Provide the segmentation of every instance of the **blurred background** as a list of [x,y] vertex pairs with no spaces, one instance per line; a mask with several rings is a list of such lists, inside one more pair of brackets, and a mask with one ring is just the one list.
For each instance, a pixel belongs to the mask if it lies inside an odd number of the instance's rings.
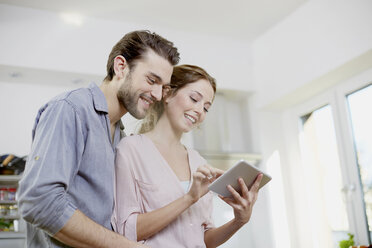
[[[29,152],[31,145],[31,130],[39,107],[55,95],[94,82],[99,85],[104,78],[107,59],[112,47],[125,33],[139,29],[151,30],[174,42],[181,55],[181,64],[195,64],[204,68],[217,79],[218,93],[205,122],[201,127],[183,138],[186,144],[199,150],[211,164],[226,169],[243,157],[272,176],[272,181],[261,190],[250,222],[221,247],[283,247],[320,248],[339,247],[339,241],[349,239],[348,233],[352,234],[355,244],[367,245],[371,243],[372,218],[372,0],[233,0],[229,1],[125,0],[67,0],[63,1],[43,0],[0,0],[0,151],[2,168],[10,168],[9,163],[22,161]],[[21,173],[17,169],[0,174],[0,247],[24,247],[25,229],[17,211],[17,202],[14,196]],[[233,218],[231,208],[216,198],[214,204],[214,216],[217,226]],[[127,135],[136,131],[139,122],[130,116],[124,116]]]

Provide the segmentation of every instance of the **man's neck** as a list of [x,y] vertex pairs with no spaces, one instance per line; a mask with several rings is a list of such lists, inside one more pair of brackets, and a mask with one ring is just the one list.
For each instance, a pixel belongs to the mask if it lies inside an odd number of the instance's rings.
[[104,81],[99,87],[105,96],[108,107],[108,113],[110,121],[110,124],[113,125],[119,121],[123,115],[127,113],[127,110],[120,103],[117,97],[118,85],[119,82],[114,79],[111,81]]

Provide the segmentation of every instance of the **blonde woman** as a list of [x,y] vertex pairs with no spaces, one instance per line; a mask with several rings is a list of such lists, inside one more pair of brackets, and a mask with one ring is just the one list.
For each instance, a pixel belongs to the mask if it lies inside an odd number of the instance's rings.
[[114,230],[132,240],[141,241],[151,247],[171,248],[182,247],[216,247],[228,240],[236,231],[249,221],[258,192],[258,187],[263,175],[258,176],[254,184],[250,189],[240,179],[241,194],[228,185],[228,190],[232,193],[233,198],[221,198],[234,209],[234,219],[217,228],[213,224],[211,217],[212,209],[212,195],[208,191],[208,185],[224,172],[209,166],[203,157],[195,150],[185,147],[181,142],[182,135],[202,123],[213,101],[216,88],[215,80],[202,68],[190,65],[181,65],[174,68],[170,85],[163,93],[163,100],[153,107],[153,113],[148,116],[142,127],[141,134],[124,138],[117,147],[116,169],[115,205],[112,220]]

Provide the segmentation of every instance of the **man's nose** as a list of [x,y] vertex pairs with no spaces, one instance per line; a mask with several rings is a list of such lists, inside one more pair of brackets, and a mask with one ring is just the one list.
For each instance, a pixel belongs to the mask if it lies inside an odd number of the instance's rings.
[[154,84],[156,85],[153,85],[153,88],[151,92],[151,96],[157,101],[160,101],[162,97],[162,85],[158,84]]

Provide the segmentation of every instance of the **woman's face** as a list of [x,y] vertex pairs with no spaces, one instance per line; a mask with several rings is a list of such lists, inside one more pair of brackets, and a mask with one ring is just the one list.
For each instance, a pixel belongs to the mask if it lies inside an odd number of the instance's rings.
[[184,132],[188,132],[198,125],[204,121],[207,112],[211,105],[214,96],[214,92],[212,87],[209,81],[202,79],[195,82],[188,84],[176,92],[176,94],[165,98],[165,112],[173,128],[180,131]]

